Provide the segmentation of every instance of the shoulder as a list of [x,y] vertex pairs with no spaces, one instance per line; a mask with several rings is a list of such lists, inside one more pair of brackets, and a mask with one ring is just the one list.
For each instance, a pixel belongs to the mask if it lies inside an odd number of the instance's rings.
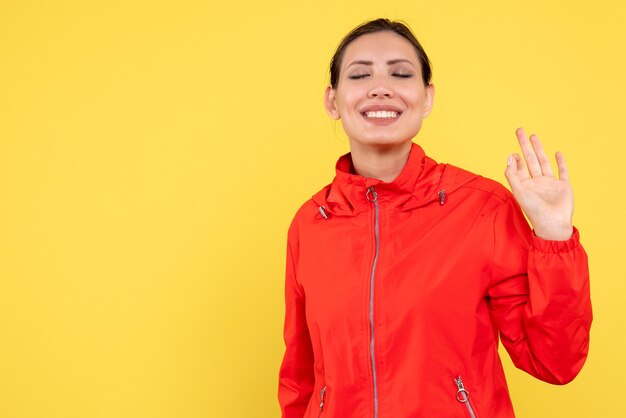
[[[490,197],[501,202],[507,201],[513,197],[511,192],[502,184],[492,179],[473,173],[469,171],[450,164],[446,164],[446,175],[457,179],[456,181],[461,184],[459,189],[464,190],[469,193],[474,193],[483,194],[486,199]],[[461,180],[466,178],[466,181]]]
[[330,191],[331,184],[328,184],[303,203],[297,210],[289,226],[289,238],[295,238],[299,235],[300,231],[304,226],[316,221],[323,220],[323,216],[320,207],[323,206],[323,202]]

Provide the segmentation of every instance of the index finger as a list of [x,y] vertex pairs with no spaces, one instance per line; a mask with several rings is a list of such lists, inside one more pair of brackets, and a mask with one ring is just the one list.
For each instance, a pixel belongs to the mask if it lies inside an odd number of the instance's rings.
[[524,156],[529,173],[532,177],[541,176],[541,167],[536,154],[525,133],[521,127],[516,130],[516,134],[521,149]]

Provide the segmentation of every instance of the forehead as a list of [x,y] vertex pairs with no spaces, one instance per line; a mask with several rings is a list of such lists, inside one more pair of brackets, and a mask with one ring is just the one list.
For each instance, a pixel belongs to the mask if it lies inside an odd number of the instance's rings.
[[385,61],[396,59],[407,59],[417,64],[418,62],[418,57],[414,47],[408,40],[392,31],[382,31],[369,34],[363,35],[353,41],[346,47],[342,62],[343,69],[354,60],[379,61]]

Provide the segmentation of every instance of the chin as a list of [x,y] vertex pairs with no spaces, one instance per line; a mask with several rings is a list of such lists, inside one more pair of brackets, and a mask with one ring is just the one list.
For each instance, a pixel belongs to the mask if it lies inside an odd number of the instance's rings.
[[401,146],[412,142],[413,138],[417,135],[417,131],[415,134],[391,135],[381,135],[362,137],[362,139],[353,140],[353,141],[362,145],[378,147],[390,147]]
[[411,142],[417,135],[421,127],[421,123],[420,126],[412,126],[409,130],[407,126],[404,126],[405,129],[393,129],[389,126],[387,127],[354,127],[358,129],[347,129],[344,124],[344,129],[350,141],[365,146],[378,146],[382,147],[395,146],[399,146]]

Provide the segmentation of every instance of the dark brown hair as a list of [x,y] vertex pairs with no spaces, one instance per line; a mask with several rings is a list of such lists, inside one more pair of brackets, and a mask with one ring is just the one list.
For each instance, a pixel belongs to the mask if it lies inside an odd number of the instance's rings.
[[431,64],[423,48],[411,30],[403,23],[384,18],[380,18],[362,24],[354,29],[343,38],[331,60],[330,71],[331,78],[330,83],[332,88],[336,88],[339,80],[339,75],[343,57],[345,50],[350,43],[359,37],[368,34],[384,31],[391,31],[403,37],[412,44],[416,52],[421,66],[422,74],[422,79],[425,85],[430,84],[432,75],[431,70]]

